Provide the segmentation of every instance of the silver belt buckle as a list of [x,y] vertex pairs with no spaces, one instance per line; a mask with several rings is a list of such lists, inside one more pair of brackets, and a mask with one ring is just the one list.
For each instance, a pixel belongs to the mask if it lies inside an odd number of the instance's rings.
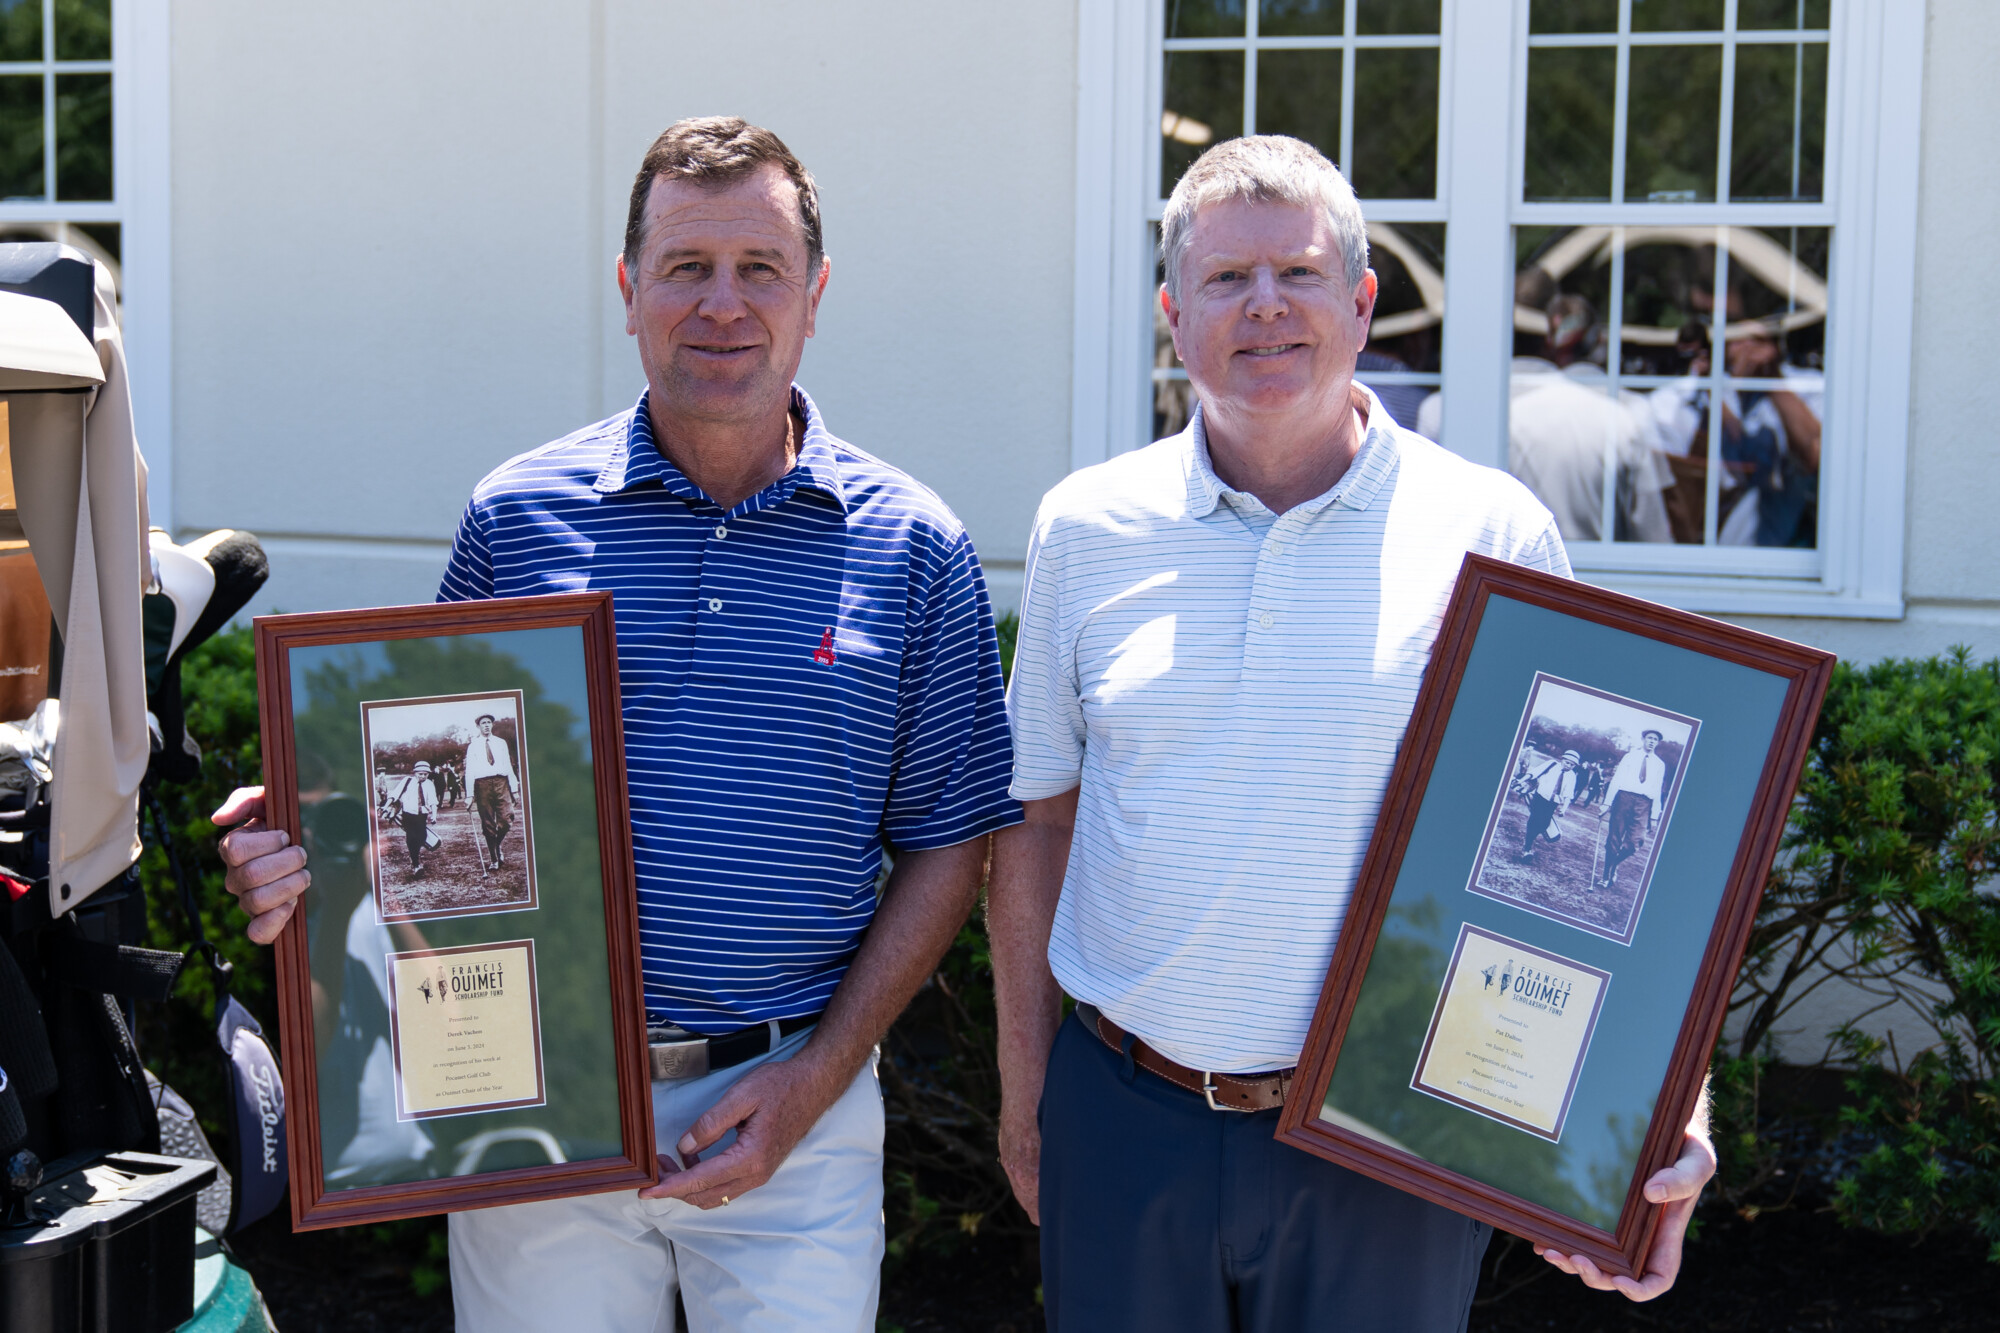
[[673,1081],[706,1076],[709,1071],[709,1043],[706,1037],[692,1036],[682,1040],[649,1043],[651,1077],[653,1081]]

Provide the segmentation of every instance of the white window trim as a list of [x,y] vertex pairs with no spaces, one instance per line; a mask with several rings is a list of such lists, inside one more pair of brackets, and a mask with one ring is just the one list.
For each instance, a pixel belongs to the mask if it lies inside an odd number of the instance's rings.
[[[1835,248],[1829,281],[1837,302],[1828,327],[1828,413],[1830,442],[1829,461],[1820,492],[1820,554],[1598,545],[1578,553],[1579,573],[1593,582],[1690,610],[1735,614],[1901,618],[1925,12],[1918,0],[1834,0],[1831,20],[1839,59],[1829,73],[1835,115],[1827,130]],[[1155,172],[1161,9],[1158,0],[1105,0],[1078,6],[1078,96],[1071,464],[1086,467],[1143,438],[1150,415],[1152,259],[1143,240]],[[1446,33],[1441,60],[1439,204],[1447,221],[1445,270],[1450,308],[1441,344],[1446,431],[1451,447],[1481,464],[1504,464],[1513,290],[1512,225],[1538,208],[1518,203],[1523,91],[1514,83],[1525,40],[1527,1],[1444,0]],[[1723,220],[1697,206],[1666,205],[1676,220],[1698,224]],[[1562,207],[1565,221],[1588,221],[1589,208]],[[1492,422],[1480,432],[1461,423]]]
[[[149,516],[155,525],[172,529],[171,364],[169,6],[140,0],[112,0],[113,153],[114,200],[92,203],[47,201],[0,203],[0,221],[91,223],[116,221],[120,226],[122,324],[138,444],[149,466]],[[46,131],[53,144],[53,122]]]

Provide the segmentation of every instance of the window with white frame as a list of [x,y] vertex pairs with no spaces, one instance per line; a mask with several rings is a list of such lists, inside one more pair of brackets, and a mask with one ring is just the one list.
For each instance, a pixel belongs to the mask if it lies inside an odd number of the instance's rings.
[[1072,458],[1080,465],[1180,429],[1191,395],[1157,312],[1157,223],[1175,179],[1205,146],[1241,133],[1290,133],[1313,142],[1346,171],[1361,198],[1383,296],[1359,374],[1395,417],[1472,459],[1512,470],[1556,512],[1580,574],[1696,610],[1790,614],[1899,615],[1922,10],[1901,0],[1112,0],[1080,21],[1078,272],[1101,262],[1110,281],[1079,283]]
[[115,275],[119,272],[124,240],[114,149],[114,36],[110,0],[0,0],[0,240],[57,240],[105,261]]
[[[1209,144],[1244,134],[1287,134],[1313,143],[1342,169],[1366,203],[1373,266],[1379,276],[1378,311],[1359,370],[1398,422],[1416,429],[1424,404],[1438,394],[1445,228],[1438,190],[1442,0],[1165,0],[1161,16],[1159,151],[1150,165],[1147,243],[1157,249],[1157,224],[1178,177]],[[1186,376],[1176,360],[1165,318],[1154,301],[1151,439],[1181,430],[1192,407]]]

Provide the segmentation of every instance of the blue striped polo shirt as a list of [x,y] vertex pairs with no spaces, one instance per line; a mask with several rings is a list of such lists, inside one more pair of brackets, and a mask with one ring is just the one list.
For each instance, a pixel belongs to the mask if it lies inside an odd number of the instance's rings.
[[951,846],[1020,820],[1008,791],[1011,757],[997,640],[981,567],[964,528],[940,499],[905,474],[830,434],[809,397],[795,386],[793,404],[807,424],[794,469],[725,513],[656,449],[643,392],[635,408],[505,463],[479,483],[458,527],[440,601],[603,589],[613,590],[646,998],[649,1017],[712,1033],[824,1009],[874,915],[884,844],[913,851]]

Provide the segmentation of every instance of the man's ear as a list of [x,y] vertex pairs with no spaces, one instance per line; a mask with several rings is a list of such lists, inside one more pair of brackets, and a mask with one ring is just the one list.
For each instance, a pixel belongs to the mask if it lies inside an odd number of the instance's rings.
[[615,267],[615,277],[626,311],[626,331],[628,335],[636,335],[638,331],[635,305],[636,291],[634,280],[627,270],[625,256],[622,251],[616,256]]
[[806,337],[813,337],[816,330],[816,314],[830,275],[831,262],[829,256],[822,254],[816,275],[810,285],[806,326]]

